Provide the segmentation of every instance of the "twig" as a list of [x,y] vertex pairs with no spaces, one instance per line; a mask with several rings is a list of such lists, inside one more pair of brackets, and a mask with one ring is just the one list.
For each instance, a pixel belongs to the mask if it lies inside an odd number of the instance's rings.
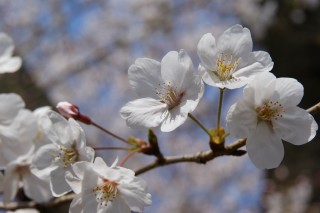
[[[240,152],[243,151],[238,149],[246,145],[246,139],[240,139],[225,147],[224,149],[213,152],[212,150],[209,150],[186,155],[178,156],[173,156],[163,157],[162,161],[156,160],[156,161],[138,169],[134,172],[138,175],[158,167],[178,163],[187,162],[191,162],[203,164],[214,159],[214,158],[225,155],[230,155],[237,156],[242,155],[246,152]],[[27,208],[34,208],[38,209],[43,208],[47,208],[60,205],[63,203],[70,202],[74,198],[75,194],[70,194],[54,199],[51,201],[46,203],[38,204],[33,201],[25,202],[12,202],[5,205],[0,201],[0,210],[9,210],[13,211],[18,209]],[[306,110],[311,114],[314,115],[320,112],[320,102]]]

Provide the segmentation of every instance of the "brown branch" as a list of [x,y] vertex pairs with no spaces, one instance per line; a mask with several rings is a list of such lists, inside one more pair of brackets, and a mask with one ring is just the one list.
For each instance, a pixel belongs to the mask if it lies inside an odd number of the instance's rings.
[[69,202],[74,198],[75,194],[72,193],[61,197],[56,198],[46,203],[36,203],[35,201],[17,202],[13,202],[5,204],[2,202],[0,202],[0,210],[14,211],[18,209],[22,209],[29,208],[39,209],[48,208],[63,204],[64,203]]
[[[210,161],[219,156],[228,155],[232,155],[237,156],[245,154],[246,153],[242,150],[238,150],[246,144],[246,139],[240,139],[229,145],[224,148],[224,149],[216,151],[209,150],[200,152],[193,154],[184,155],[180,156],[174,156],[164,157],[161,162],[157,160],[145,166],[140,168],[135,171],[136,175],[139,175],[143,173],[158,167],[177,163],[186,162],[191,162],[204,164],[209,161]],[[319,113],[320,111],[320,102],[306,110],[313,115]]]
[[[156,161],[138,169],[135,172],[137,176],[143,173],[156,168],[162,166],[178,163],[187,162],[192,162],[201,164],[205,164],[207,162],[212,160],[217,157],[225,155],[239,156],[245,153],[243,150],[238,150],[247,144],[245,139],[240,139],[227,146],[220,150],[215,151],[209,150],[186,155],[178,156],[172,156],[164,157],[160,160],[157,159]],[[34,208],[38,209],[52,207],[60,205],[64,203],[69,202],[74,198],[75,194],[70,194],[54,199],[47,203],[38,204],[34,201],[26,202],[15,202],[9,203],[5,205],[0,201],[0,210],[9,210],[13,211],[18,209],[27,208]],[[320,102],[306,110],[309,111],[308,112],[313,115],[320,112]]]

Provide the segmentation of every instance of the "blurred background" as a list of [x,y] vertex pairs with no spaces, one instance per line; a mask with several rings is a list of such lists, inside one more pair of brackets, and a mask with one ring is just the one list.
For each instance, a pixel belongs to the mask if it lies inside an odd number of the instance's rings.
[[[32,0],[0,0],[0,31],[5,32],[13,38],[16,45],[15,54],[23,57],[23,67],[16,74],[5,74],[0,76],[0,93],[15,92],[22,96],[30,110],[47,104],[53,107],[60,101],[67,101],[77,104],[83,113],[92,117],[95,122],[124,137],[132,135],[146,139],[148,131],[144,130],[129,129],[119,115],[119,109],[128,101],[136,98],[135,92],[130,88],[127,75],[128,68],[138,57],[148,57],[160,61],[168,51],[184,49],[191,55],[196,69],[200,60],[196,53],[197,43],[203,34],[210,32],[217,36],[230,26],[239,23],[251,30],[255,50],[264,50],[269,52],[275,63],[273,73],[278,77],[294,77],[305,86],[305,95],[299,107],[307,108],[319,102],[320,69],[318,63],[320,59],[320,6],[318,0],[286,0],[282,1],[264,0],[137,0],[54,0],[50,1]],[[320,212],[320,152],[319,135],[312,142],[298,147],[285,143],[285,158],[280,167],[273,170],[259,170],[255,168],[246,155],[242,157],[221,157],[203,165],[187,163],[158,168],[141,175],[148,183],[149,190],[153,197],[153,205],[145,209],[145,213],[192,213],[196,212],[211,213],[249,213],[262,212],[315,213]],[[208,149],[207,136],[189,119],[186,123],[172,133],[162,133],[156,129],[163,155],[180,155]],[[215,127],[218,96],[218,89],[206,86],[204,97],[193,114],[209,127]],[[121,146],[120,142],[90,126],[82,125],[86,132],[88,143],[93,146]],[[134,169],[153,161],[153,157],[136,154],[125,164],[129,168]],[[240,89],[235,91],[227,91],[224,101],[223,116],[243,91]],[[102,156],[109,165],[118,156],[122,158],[127,154],[122,151],[98,151],[97,155]],[[320,118],[318,114],[316,119],[319,124]]]

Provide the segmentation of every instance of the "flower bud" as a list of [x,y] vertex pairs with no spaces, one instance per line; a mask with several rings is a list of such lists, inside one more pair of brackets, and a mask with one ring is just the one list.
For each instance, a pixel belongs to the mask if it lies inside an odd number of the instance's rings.
[[64,116],[68,118],[72,118],[88,125],[92,123],[90,118],[87,116],[80,113],[80,111],[79,107],[75,105],[68,102],[59,102],[56,107],[60,113]]

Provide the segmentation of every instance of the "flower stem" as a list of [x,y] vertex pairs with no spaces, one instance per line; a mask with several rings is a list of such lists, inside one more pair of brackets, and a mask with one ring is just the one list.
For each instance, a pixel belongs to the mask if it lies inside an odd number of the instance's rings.
[[200,127],[207,133],[210,138],[212,136],[208,129],[196,118],[190,113],[188,113],[189,118],[190,118]]
[[117,165],[122,167],[131,156],[133,156],[133,154],[134,154],[139,151],[140,151],[140,149],[137,149],[133,150],[127,154],[123,160]]
[[108,134],[117,139],[127,144],[130,144],[127,140],[113,133],[99,125],[92,121],[91,124],[92,125],[103,131]]
[[224,88],[218,88],[220,89],[219,100],[218,112],[217,123],[217,131],[219,134],[220,128],[221,114],[222,108],[223,96],[224,92]]
[[124,147],[123,147],[93,147],[94,150],[124,150],[128,151],[132,149]]

